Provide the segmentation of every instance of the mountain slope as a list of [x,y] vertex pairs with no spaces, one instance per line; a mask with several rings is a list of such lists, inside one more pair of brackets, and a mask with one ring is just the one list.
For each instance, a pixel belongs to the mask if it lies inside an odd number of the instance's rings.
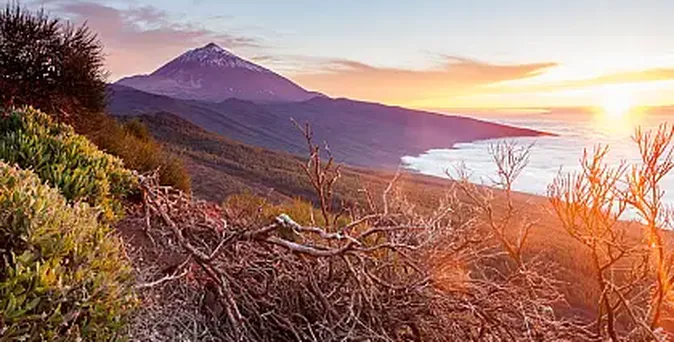
[[227,51],[215,44],[211,43],[203,47],[187,51],[150,74],[128,77],[120,80],[116,83],[151,93],[169,96],[182,99],[192,99],[217,102],[230,98],[236,98],[254,101],[272,102],[277,101],[302,101],[321,95],[306,90],[289,80],[265,68],[245,60]]
[[190,100],[186,101],[164,96],[154,95],[118,85],[112,85],[108,112],[117,115],[137,115],[163,112],[172,113],[207,130],[247,144],[298,154],[306,153],[306,143],[290,119],[294,118],[299,124],[310,123],[317,141],[326,141],[338,161],[359,166],[394,168],[398,166],[402,156],[419,154],[434,148],[448,148],[459,142],[515,136],[533,136],[545,134],[534,130],[516,128],[465,117],[444,115],[428,112],[357,101],[319,97],[300,102],[270,103],[256,103],[235,99],[229,99],[218,103]]

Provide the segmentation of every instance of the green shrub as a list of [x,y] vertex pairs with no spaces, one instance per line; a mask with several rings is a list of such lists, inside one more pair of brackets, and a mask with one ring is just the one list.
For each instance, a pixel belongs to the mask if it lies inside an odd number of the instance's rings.
[[112,218],[121,210],[120,199],[134,189],[136,180],[132,173],[124,167],[122,161],[101,151],[84,137],[75,133],[71,127],[64,124],[55,123],[49,116],[31,108],[13,110],[0,120],[0,158],[10,164],[16,164],[25,169],[31,169],[42,179],[58,189],[68,200],[86,202],[94,206],[100,206],[107,220]]
[[122,254],[123,247],[119,239],[112,235],[109,227],[97,222],[97,211],[85,203],[69,204],[56,190],[44,185],[34,173],[17,169],[0,162],[0,289],[0,341],[68,340],[107,341],[115,338],[118,330],[122,327],[127,313],[136,303],[131,290],[130,268]]
[[156,142],[145,125],[137,120],[131,120],[125,123],[121,123],[106,114],[99,114],[91,117],[86,126],[79,126],[78,129],[100,148],[122,159],[126,167],[142,172],[147,172],[158,170],[160,183],[178,188],[186,192],[190,192],[191,180],[181,160],[172,156],[164,150],[162,146]]

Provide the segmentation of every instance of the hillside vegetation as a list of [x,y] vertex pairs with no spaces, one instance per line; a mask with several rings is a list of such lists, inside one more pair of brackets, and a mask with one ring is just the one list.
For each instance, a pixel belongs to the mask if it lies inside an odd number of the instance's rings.
[[[278,201],[299,197],[316,202],[315,192],[301,167],[308,159],[289,154],[256,147],[241,143],[220,135],[208,132],[193,124],[170,113],[159,113],[130,117],[120,117],[125,122],[136,121],[146,126],[153,136],[175,155],[185,160],[186,167],[192,176],[192,184],[194,193],[201,198],[220,203],[228,196],[246,192]],[[341,179],[335,186],[337,190],[335,201],[354,201],[359,198],[358,189],[364,185],[377,185],[377,190],[383,190],[382,185],[391,179],[393,173],[368,169],[343,166],[341,170]],[[435,179],[422,177],[431,183]],[[302,135],[297,128],[294,134]]]
[[69,200],[86,202],[101,209],[105,217],[109,219],[122,212],[120,200],[134,188],[135,179],[130,171],[124,168],[121,160],[102,152],[87,139],[75,133],[71,126],[54,122],[52,118],[45,114],[30,108],[10,110],[0,121],[0,158],[7,163],[16,164],[23,168],[32,170],[50,185],[59,189],[62,195]]
[[89,139],[97,146],[104,151],[120,158],[128,168],[144,173],[157,172],[161,185],[171,185],[186,192],[190,192],[191,184],[190,177],[186,171],[182,160],[171,155],[152,137],[145,126],[134,120],[130,120],[125,123],[121,123],[110,116],[105,114],[95,114],[88,119],[86,123],[79,126],[77,131]]
[[[96,35],[85,25],[75,26],[70,22],[48,16],[44,11],[31,12],[21,7],[19,3],[10,2],[0,10],[0,110],[4,111],[25,106],[31,106],[42,111],[57,121],[71,125],[77,133],[85,135],[100,148],[122,159],[130,167],[141,172],[158,172],[163,183],[189,191],[189,179],[180,161],[169,157],[154,140],[144,133],[142,127],[121,125],[104,113],[108,99],[106,91],[106,73],[104,65],[103,45]],[[14,127],[5,127],[4,134],[11,131]],[[81,175],[67,175],[67,177],[81,177]],[[57,168],[49,172],[58,173]],[[38,172],[47,172],[41,168]]]
[[129,311],[135,304],[132,288],[131,270],[120,241],[106,222],[121,214],[121,199],[136,187],[131,171],[124,169],[119,160],[98,150],[84,138],[73,133],[72,128],[52,122],[49,117],[32,109],[14,110],[0,120],[3,135],[0,139],[0,251],[2,258],[0,273],[0,339],[11,341],[61,340],[74,341],[80,338],[93,341],[106,340],[118,337]]

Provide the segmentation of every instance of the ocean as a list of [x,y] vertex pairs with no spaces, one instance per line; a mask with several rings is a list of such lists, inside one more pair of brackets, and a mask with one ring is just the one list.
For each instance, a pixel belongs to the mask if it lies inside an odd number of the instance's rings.
[[[640,157],[637,146],[631,138],[637,126],[644,130],[653,129],[664,123],[674,124],[674,113],[657,113],[617,117],[585,113],[552,114],[492,115],[478,118],[494,122],[520,127],[524,127],[557,134],[557,136],[512,138],[505,139],[521,145],[532,144],[529,164],[514,184],[514,190],[545,196],[548,186],[560,172],[566,173],[580,170],[579,163],[585,148],[591,150],[599,144],[609,145],[610,149],[606,162],[612,165],[617,165],[622,161],[629,163],[640,163]],[[463,162],[471,173],[470,181],[488,185],[492,184],[490,179],[496,175],[496,168],[488,151],[489,147],[499,140],[484,140],[468,143],[460,143],[450,148],[432,149],[420,155],[402,157],[402,167],[424,174],[441,177],[448,177],[447,172],[455,177],[455,168]],[[662,180],[661,187],[665,192],[664,202],[674,207],[674,170]]]

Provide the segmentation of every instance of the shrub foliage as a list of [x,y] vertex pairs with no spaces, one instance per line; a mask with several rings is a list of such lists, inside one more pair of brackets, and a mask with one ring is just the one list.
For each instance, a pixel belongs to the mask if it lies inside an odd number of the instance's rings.
[[86,26],[75,27],[58,19],[50,18],[42,11],[33,13],[22,8],[18,5],[8,5],[0,13],[0,103],[8,109],[12,105],[30,105],[75,123],[74,117],[105,110],[105,82],[106,74],[102,69],[104,60],[101,44]]
[[55,190],[43,184],[35,174],[12,167],[0,162],[0,267],[0,340],[94,340],[98,341],[111,340],[124,322],[125,313],[135,302],[130,290],[130,268],[121,253],[122,249],[119,239],[112,237],[110,228],[97,222],[97,212],[84,203],[70,204]]
[[135,178],[131,172],[123,167],[122,161],[99,150],[85,138],[75,133],[70,126],[54,122],[49,116],[31,108],[25,108],[11,112],[0,120],[0,158],[10,164],[16,164],[25,169],[31,169],[43,180],[59,189],[65,198],[72,201],[83,201],[102,209],[106,218],[112,218],[121,210],[120,199],[134,188]]
[[0,13],[0,110],[25,105],[37,108],[59,120],[73,125],[78,133],[87,135],[95,144],[124,160],[129,167],[144,172],[159,169],[162,184],[175,186],[189,192],[190,180],[181,162],[164,152],[149,134],[139,137],[137,127],[125,127],[103,113],[106,105],[106,73],[103,68],[104,60],[102,44],[86,25],[76,27],[57,18],[51,18],[42,11],[31,12],[16,4],[8,4]]

